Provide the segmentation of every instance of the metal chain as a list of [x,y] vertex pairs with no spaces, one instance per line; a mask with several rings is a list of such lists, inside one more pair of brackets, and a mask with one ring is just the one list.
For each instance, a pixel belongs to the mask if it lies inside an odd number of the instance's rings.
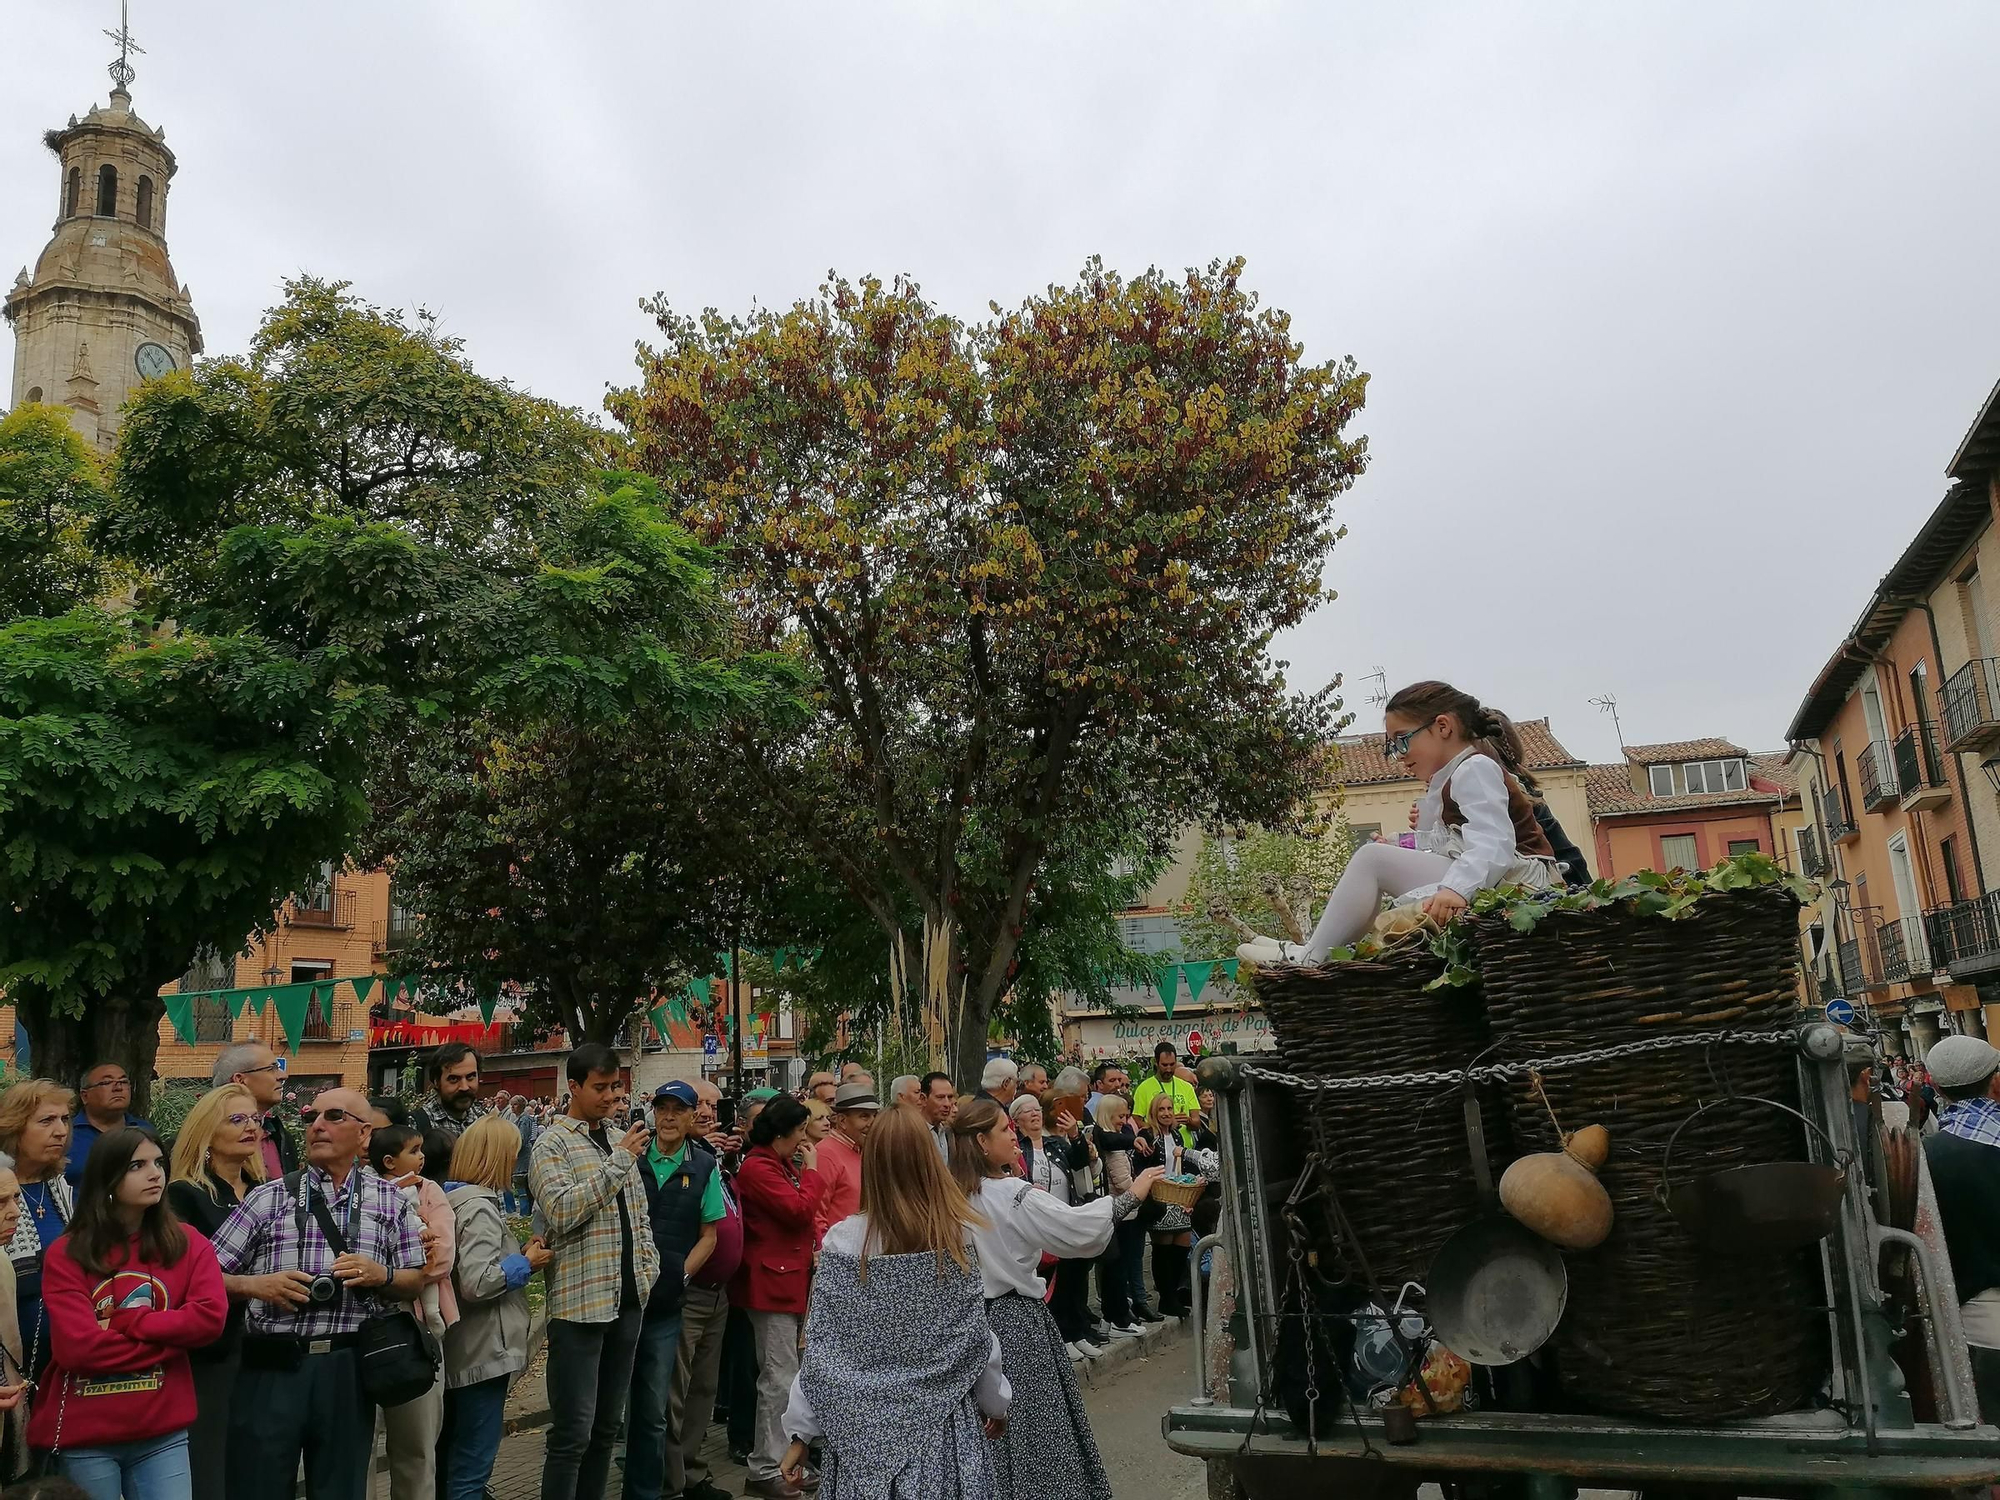
[[1584,1067],[1649,1053],[1692,1047],[1731,1046],[1753,1047],[1796,1046],[1796,1035],[1790,1030],[1759,1032],[1708,1031],[1646,1039],[1534,1060],[1482,1064],[1466,1069],[1339,1077],[1298,1075],[1251,1064],[1242,1069],[1249,1078],[1310,1092],[1340,1092],[1389,1087],[1457,1087],[1469,1080],[1478,1083]]

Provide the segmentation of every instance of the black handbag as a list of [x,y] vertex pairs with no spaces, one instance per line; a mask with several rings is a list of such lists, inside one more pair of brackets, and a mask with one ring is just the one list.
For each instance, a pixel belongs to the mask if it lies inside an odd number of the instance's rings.
[[[439,1340],[406,1309],[399,1308],[363,1322],[356,1334],[357,1364],[362,1395],[373,1404],[385,1408],[399,1406],[426,1395],[436,1383],[444,1354]],[[336,1256],[347,1253],[347,1243],[323,1199],[316,1193],[309,1193],[311,1212]]]

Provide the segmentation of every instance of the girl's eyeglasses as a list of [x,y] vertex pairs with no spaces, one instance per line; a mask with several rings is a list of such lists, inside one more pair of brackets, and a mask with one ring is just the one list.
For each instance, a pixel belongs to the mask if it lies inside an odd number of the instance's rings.
[[1406,755],[1414,738],[1432,727],[1429,722],[1414,729],[1386,737],[1385,746],[1385,756],[1390,759],[1401,759]]

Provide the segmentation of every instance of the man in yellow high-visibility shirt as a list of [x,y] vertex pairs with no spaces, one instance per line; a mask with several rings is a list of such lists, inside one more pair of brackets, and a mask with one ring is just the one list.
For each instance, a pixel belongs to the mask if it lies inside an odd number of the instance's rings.
[[1192,1145],[1190,1125],[1200,1114],[1199,1100],[1194,1084],[1178,1075],[1178,1055],[1174,1042],[1163,1040],[1154,1049],[1155,1073],[1141,1081],[1133,1096],[1133,1114],[1142,1127],[1150,1121],[1153,1101],[1165,1090],[1172,1101],[1175,1121],[1179,1129],[1183,1145]]

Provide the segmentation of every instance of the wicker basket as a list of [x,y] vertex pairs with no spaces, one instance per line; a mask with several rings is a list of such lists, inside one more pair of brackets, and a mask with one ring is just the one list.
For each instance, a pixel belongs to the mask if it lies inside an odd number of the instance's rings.
[[[1321,1156],[1358,1243],[1345,1246],[1322,1208],[1321,1247],[1327,1274],[1367,1272],[1391,1296],[1402,1282],[1424,1279],[1436,1249],[1481,1211],[1468,1157],[1462,1098],[1456,1088],[1373,1087],[1352,1092],[1300,1091],[1288,1095],[1286,1114],[1300,1137]],[[1277,1065],[1286,1072],[1335,1077],[1462,1069],[1490,1045],[1476,987],[1424,992],[1443,965],[1419,948],[1371,962],[1336,963],[1316,968],[1274,966],[1258,970],[1251,983],[1281,1045]],[[1489,1153],[1495,1162],[1506,1160],[1501,1099],[1496,1088],[1481,1093]]]
[[1150,1195],[1152,1201],[1170,1207],[1191,1210],[1199,1200],[1208,1185],[1205,1178],[1186,1184],[1163,1179],[1155,1184]]
[[[1570,1255],[1568,1311],[1552,1343],[1566,1397],[1585,1408],[1662,1420],[1695,1422],[1770,1415],[1811,1404],[1827,1369],[1821,1264],[1816,1250],[1776,1257],[1719,1258],[1702,1251],[1656,1199],[1665,1140],[1702,1102],[1737,1095],[1799,1105],[1797,1061],[1790,1048],[1725,1046],[1654,1051],[1595,1066],[1549,1072],[1542,1080],[1549,1103],[1567,1128],[1602,1123],[1611,1135],[1611,1157],[1600,1173],[1617,1212],[1612,1235],[1595,1251]],[[1708,1032],[1788,1030],[1797,1020],[1797,905],[1782,889],[1761,888],[1704,898],[1690,918],[1673,922],[1616,910],[1551,914],[1526,935],[1491,916],[1475,924],[1475,939],[1491,1025],[1506,1058],[1552,1056],[1670,1033],[1675,1027]],[[1689,1126],[1676,1148],[1676,1172],[1803,1158],[1804,1129],[1778,1110],[1717,1108]],[[1554,1149],[1555,1129],[1531,1081],[1506,1086],[1512,1136],[1523,1152]]]

